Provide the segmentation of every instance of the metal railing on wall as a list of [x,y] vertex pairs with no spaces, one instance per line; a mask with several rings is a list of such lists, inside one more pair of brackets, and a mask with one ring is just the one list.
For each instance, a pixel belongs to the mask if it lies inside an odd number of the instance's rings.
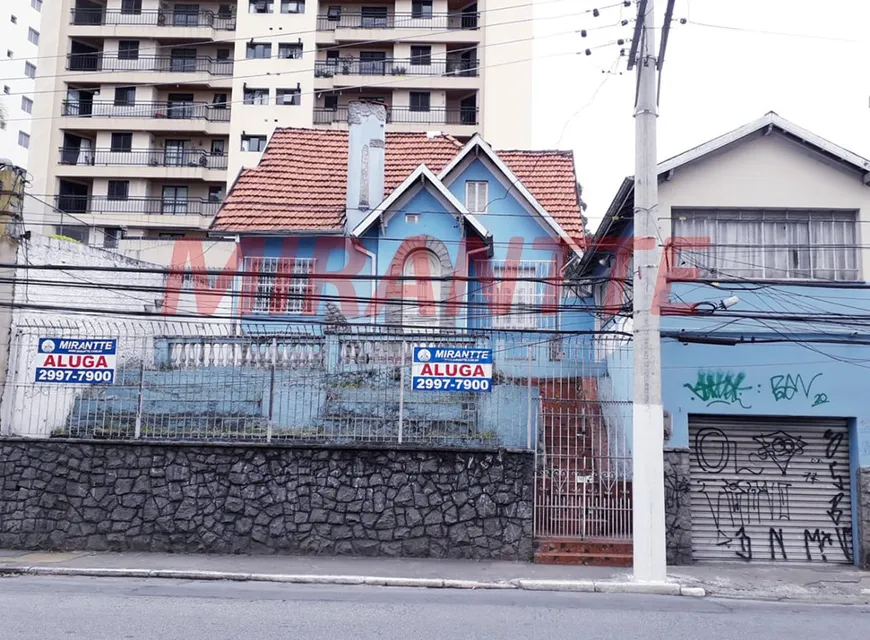
[[479,61],[475,59],[393,58],[386,58],[378,60],[362,59],[350,56],[333,61],[329,60],[315,62],[314,77],[327,78],[345,75],[384,76],[434,76],[475,77],[479,75]]
[[[464,108],[443,108],[417,109],[409,107],[402,107],[386,106],[387,124],[430,124],[463,125],[473,126],[478,124],[478,110],[472,107]],[[348,110],[346,106],[333,108],[315,107],[313,117],[314,125],[323,125],[337,123],[348,123]]]
[[[589,336],[558,336],[558,349],[553,347],[554,336],[514,334],[507,339],[491,332],[455,330],[389,331],[368,325],[294,326],[281,331],[238,333],[239,327],[231,323],[167,320],[147,321],[30,321],[16,326],[8,380],[1,409],[4,435],[112,439],[154,439],[174,441],[287,442],[346,444],[370,442],[476,448],[513,448],[539,451],[540,467],[555,473],[557,456],[571,452],[553,446],[552,421],[558,416],[561,429],[576,429],[583,403],[596,401],[592,390],[580,401],[581,389],[597,389],[596,380],[602,376],[601,365],[588,359],[595,353]],[[492,392],[436,393],[412,389],[411,356],[414,345],[493,348],[495,361]],[[112,384],[39,383],[34,376],[40,338],[116,338],[118,356]],[[193,304],[193,287],[213,286],[212,276],[185,274],[166,286],[181,288],[180,309]],[[625,425],[607,422],[606,415],[600,419],[595,436],[610,444],[625,433],[611,434],[610,429],[624,430]],[[614,452],[600,444],[588,453],[604,460]],[[608,473],[623,467],[613,461],[595,467]],[[564,358],[566,350],[581,358]]]
[[97,8],[71,8],[70,24],[77,26],[100,26],[104,25],[121,26],[149,26],[191,28],[209,28],[217,30],[236,30],[236,19],[230,12],[216,12],[205,10],[172,10],[168,9],[150,10],[137,10]]
[[227,155],[222,153],[213,153],[204,149],[168,149],[164,148],[146,149],[131,148],[126,150],[107,148],[84,149],[80,147],[60,147],[59,152],[59,162],[63,165],[88,166],[130,166],[183,168],[197,168],[222,170],[227,168]]
[[167,56],[130,54],[122,52],[94,52],[92,53],[74,53],[67,56],[67,70],[88,72],[109,71],[116,71],[186,73],[202,73],[226,76],[233,75],[234,60],[212,58],[207,56]]
[[195,215],[211,217],[216,214],[221,205],[221,201],[204,198],[184,198],[153,196],[132,196],[123,199],[113,198],[106,196],[70,195],[54,195],[55,207],[61,211],[73,214],[100,214],[111,213],[134,214],[163,215]]
[[142,118],[190,120],[202,119],[215,122],[230,122],[231,109],[224,103],[190,102],[169,101],[123,102],[107,100],[97,101],[77,99],[67,99],[62,102],[61,116],[86,118],[95,117],[118,118]]
[[479,13],[475,12],[434,13],[416,12],[388,12],[377,15],[367,12],[343,11],[317,15],[317,31],[333,31],[337,29],[374,29],[471,30],[478,29],[480,25]]

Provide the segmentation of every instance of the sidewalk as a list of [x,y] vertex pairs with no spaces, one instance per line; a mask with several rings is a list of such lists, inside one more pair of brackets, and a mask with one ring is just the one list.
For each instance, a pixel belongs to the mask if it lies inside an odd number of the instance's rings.
[[670,568],[668,583],[653,585],[633,582],[631,574],[624,569],[600,567],[542,565],[512,562],[344,557],[209,555],[188,554],[0,551],[0,575],[92,575],[126,577],[258,581],[442,588],[497,589],[638,593],[774,600],[792,600],[821,603],[870,604],[870,573],[848,567],[799,565],[788,567],[761,564],[743,565],[710,565]]

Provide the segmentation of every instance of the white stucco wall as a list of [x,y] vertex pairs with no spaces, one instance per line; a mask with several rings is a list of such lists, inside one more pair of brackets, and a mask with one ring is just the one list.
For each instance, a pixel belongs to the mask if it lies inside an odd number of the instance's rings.
[[[674,171],[670,180],[660,182],[659,209],[662,236],[672,236],[672,207],[722,207],[820,209],[852,209],[858,211],[858,246],[865,246],[862,237],[867,235],[867,225],[870,220],[870,187],[864,185],[860,173],[832,165],[802,146],[775,132],[743,142]],[[860,249],[859,256],[864,281],[868,276],[870,253],[865,249]]]
[[[124,316],[124,311],[141,314],[147,310],[159,310],[164,298],[165,276],[160,273],[136,273],[113,270],[101,271],[21,269],[18,273],[19,280],[28,280],[16,284],[15,303],[22,306],[13,311],[9,372],[0,407],[0,432],[43,438],[63,426],[77,398],[87,389],[87,385],[34,383],[37,354],[37,343],[40,337],[112,338],[118,339],[117,370],[152,363],[154,356],[154,336],[173,335],[229,335],[232,331],[231,323],[191,319],[175,319],[155,313],[155,318]],[[156,268],[161,265],[139,261],[108,251],[34,234],[19,245],[18,263],[22,265],[79,265],[141,269]],[[190,311],[196,305],[191,294],[183,294],[178,307],[180,312]],[[155,291],[112,290],[109,285],[148,287]],[[64,308],[57,311],[37,311],[34,305]],[[73,313],[72,309],[83,309],[82,313]],[[227,296],[226,303],[231,305],[231,297]]]

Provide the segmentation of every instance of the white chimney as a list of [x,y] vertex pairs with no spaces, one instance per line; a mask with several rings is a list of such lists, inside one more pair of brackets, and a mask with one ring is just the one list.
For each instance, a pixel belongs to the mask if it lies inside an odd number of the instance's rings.
[[353,102],[348,105],[349,136],[348,141],[348,165],[346,199],[346,216],[348,232],[357,226],[369,212],[380,204],[384,197],[385,130],[386,112],[384,105],[371,103]]

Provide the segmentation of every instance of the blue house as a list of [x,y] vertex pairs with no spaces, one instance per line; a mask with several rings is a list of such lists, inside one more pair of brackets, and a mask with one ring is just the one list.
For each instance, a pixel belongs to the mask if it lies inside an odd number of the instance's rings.
[[[870,406],[865,384],[870,354],[866,323],[870,306],[866,252],[862,242],[870,216],[870,161],[770,113],[755,121],[659,164],[659,218],[664,246],[660,280],[663,386],[665,425],[666,512],[669,560],[680,564],[695,561],[853,563],[867,565],[870,560]],[[587,275],[607,275],[615,279],[598,287],[597,302],[611,311],[596,321],[598,329],[631,332],[630,290],[617,283],[632,275],[633,180],[628,177],[612,202],[582,265]],[[625,367],[620,385],[629,388],[631,369]]]
[[[537,535],[620,537],[629,536],[630,490],[626,438],[628,403],[613,395],[611,380],[595,351],[593,303],[588,290],[566,283],[566,273],[577,268],[585,248],[584,225],[572,153],[557,151],[495,151],[478,135],[464,143],[443,134],[385,133],[385,112],[381,105],[353,103],[349,131],[276,129],[258,166],[242,172],[214,221],[213,233],[237,235],[244,271],[237,284],[237,307],[243,335],[277,336],[279,360],[303,363],[272,378],[268,412],[274,438],[307,436],[341,442],[371,441],[516,448],[539,451],[539,497],[549,513],[539,519]],[[493,349],[493,385],[491,393],[427,393],[410,388],[410,365],[413,346],[472,345]],[[600,502],[600,514],[618,514],[623,525],[613,525],[607,517],[585,518]],[[601,400],[611,400],[605,412]]]

